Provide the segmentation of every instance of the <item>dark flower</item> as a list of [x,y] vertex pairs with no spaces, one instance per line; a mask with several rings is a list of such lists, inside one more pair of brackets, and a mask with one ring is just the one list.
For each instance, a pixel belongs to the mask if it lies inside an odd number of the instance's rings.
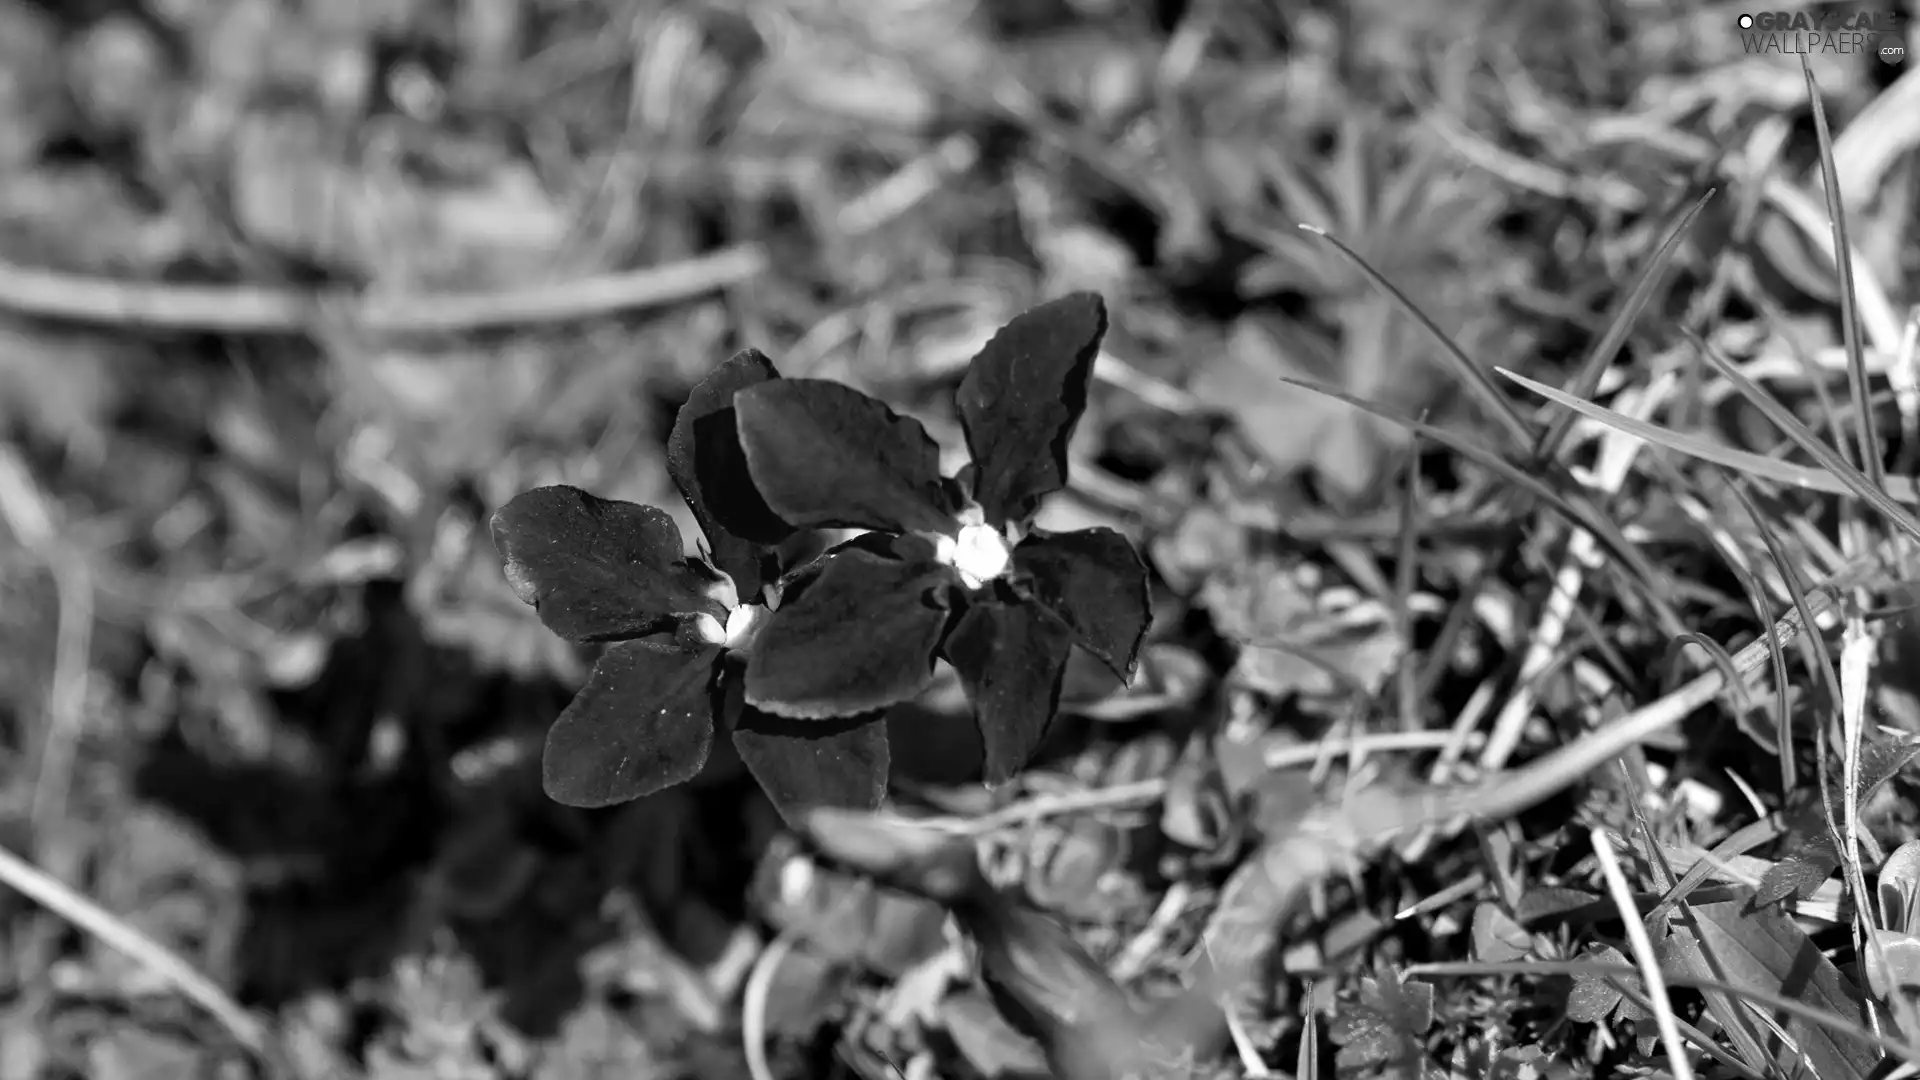
[[1035,307],[1004,326],[972,361],[955,397],[972,461],[956,478],[939,474],[937,447],[919,423],[842,384],[808,379],[763,380],[733,395],[745,466],[764,505],[785,522],[803,528],[857,528],[871,531],[830,554],[806,589],[771,615],[746,663],[745,699],[763,712],[804,721],[881,710],[924,689],[937,655],[954,665],[974,704],[985,747],[987,782],[1004,782],[1024,765],[1052,721],[1071,644],[1080,644],[1124,680],[1131,677],[1150,616],[1145,566],[1125,536],[1103,527],[1053,535],[1029,526],[1042,498],[1067,486],[1067,443],[1086,405],[1088,382],[1108,321],[1099,295],[1079,293]]
[[[729,359],[698,385],[680,411],[668,445],[669,472],[705,535],[701,557],[686,558],[681,535],[669,514],[655,507],[601,499],[570,486],[541,487],[518,495],[494,515],[490,529],[512,587],[554,633],[579,643],[608,643],[583,687],[547,733],[542,780],[549,796],[570,806],[597,807],[631,800],[692,779],[706,765],[716,730],[729,734],[744,762],[785,816],[812,805],[876,806],[884,794],[888,760],[884,730],[869,715],[801,723],[764,713],[744,702],[742,667],[781,597],[777,547],[796,531],[757,498],[736,433],[735,393],[780,380],[768,358],[750,349]],[[728,511],[723,525],[712,509],[723,499]]]

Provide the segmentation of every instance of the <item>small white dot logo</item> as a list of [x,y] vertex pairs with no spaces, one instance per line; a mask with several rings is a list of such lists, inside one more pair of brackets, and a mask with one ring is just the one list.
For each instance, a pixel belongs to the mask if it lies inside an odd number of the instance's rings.
[[1738,17],[1738,26],[1742,29],[1751,29],[1754,24],[1754,17],[1748,14],[1743,14]]

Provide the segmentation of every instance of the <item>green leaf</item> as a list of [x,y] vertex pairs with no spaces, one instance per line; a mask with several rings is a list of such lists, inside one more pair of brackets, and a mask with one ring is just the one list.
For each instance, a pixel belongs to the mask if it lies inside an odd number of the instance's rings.
[[883,402],[837,382],[812,379],[773,379],[739,390],[733,398],[741,448],[755,487],[775,516],[802,528],[862,528],[891,533],[922,532],[948,534],[958,530],[939,470],[938,448],[917,420],[897,414]]
[[543,755],[543,788],[552,799],[565,805],[593,808],[629,801],[690,780],[706,765],[714,733],[712,694],[721,650],[715,647],[687,650],[649,640],[615,643],[602,654],[587,681],[548,732]]
[[1533,937],[1511,916],[1494,903],[1483,902],[1476,907],[1471,926],[1474,958],[1490,962],[1499,962],[1519,959],[1532,953]]
[[820,806],[876,809],[884,798],[890,762],[890,749],[882,713],[815,720],[793,720],[744,706],[731,737],[741,758],[788,825],[797,825],[805,811]]
[[747,703],[767,712],[798,719],[841,717],[876,711],[914,696],[931,681],[934,653],[946,626],[950,591],[957,586],[950,567],[890,559],[850,545],[829,557],[819,575],[769,617],[749,656],[745,684]]
[[1015,317],[995,334],[972,361],[954,397],[973,464],[973,497],[990,523],[1001,529],[1009,522],[1029,520],[1042,497],[1065,488],[1068,479],[1067,444],[1086,406],[1088,382],[1109,320],[1100,295],[1082,291],[1045,303]]
[[1071,642],[1068,628],[1039,608],[1024,604],[1005,604],[982,598],[974,600],[949,633],[941,651],[959,676],[973,707],[984,750],[984,783],[997,786],[1014,778],[1040,746],[1056,712]]
[[1339,1048],[1335,1064],[1342,1073],[1381,1069],[1388,1075],[1411,1078],[1428,1076],[1431,1068],[1421,1036],[1433,1025],[1435,988],[1427,982],[1403,983],[1397,973],[1382,965],[1373,978],[1362,978],[1359,1000],[1335,1018],[1329,1028],[1329,1036]]
[[[1581,1023],[1597,1024],[1603,1021],[1623,1000],[1622,992],[1609,977],[1589,974],[1576,975],[1566,1006],[1566,1013],[1569,1019]],[[1581,956],[1581,960],[1610,965],[1625,965],[1629,962],[1618,949],[1608,945],[1590,949]]]
[[[1698,953],[1686,960],[1696,976],[1720,978],[1735,985],[1750,986],[1805,1003],[1863,1029],[1866,1025],[1860,988],[1847,979],[1803,930],[1789,917],[1772,908],[1755,909],[1744,899],[1690,905],[1702,950],[1716,962],[1710,967]],[[1831,1030],[1791,1014],[1777,1013],[1772,1017],[1798,1045],[1798,1054],[1780,1048],[1778,1064],[1783,1076],[1802,1066],[1821,1080],[1863,1080],[1876,1069],[1879,1056],[1856,1040],[1836,1038]]]

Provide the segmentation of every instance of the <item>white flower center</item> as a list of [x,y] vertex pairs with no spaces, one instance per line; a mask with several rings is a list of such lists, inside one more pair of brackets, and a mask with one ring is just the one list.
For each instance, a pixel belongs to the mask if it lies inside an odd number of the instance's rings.
[[733,608],[730,612],[726,623],[723,643],[731,648],[737,648],[744,644],[755,628],[762,609],[754,605],[743,604]]
[[728,614],[724,624],[716,617],[710,614],[702,613],[695,617],[693,624],[696,635],[705,643],[735,649],[742,647],[748,642],[757,625],[762,609],[755,605],[743,604],[732,608]]
[[725,644],[727,638],[727,630],[715,616],[701,612],[694,618],[694,628],[700,640],[715,645]]
[[987,581],[1000,577],[1010,565],[1010,550],[1003,536],[989,524],[970,524],[962,527],[956,537],[941,537],[937,543],[936,558],[955,567],[968,589],[978,589]]
[[779,874],[779,889],[782,902],[789,907],[798,906],[807,900],[815,885],[817,874],[813,860],[804,856],[797,856],[786,860]]

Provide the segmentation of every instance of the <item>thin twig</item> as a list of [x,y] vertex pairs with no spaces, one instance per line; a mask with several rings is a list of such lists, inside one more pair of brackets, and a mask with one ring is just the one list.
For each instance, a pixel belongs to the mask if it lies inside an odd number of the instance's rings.
[[259,1056],[268,1053],[265,1027],[216,984],[193,968],[188,962],[83,895],[4,847],[0,847],[0,883],[23,895],[69,923],[125,955],[193,1001],[221,1024],[239,1044]]
[[1674,1080],[1693,1080],[1693,1070],[1678,1030],[1659,960],[1611,844],[1603,830],[1595,828],[1590,830],[1590,841],[1610,894],[1620,915],[1637,964],[1641,971],[1660,1037],[1665,1047]]
[[790,929],[781,933],[768,943],[754,963],[743,989],[741,1006],[742,1012],[741,1026],[744,1052],[748,1069],[753,1080],[776,1080],[767,1055],[768,1028],[766,1023],[774,980],[779,966],[793,950],[797,939],[795,931]]
[[53,823],[65,814],[90,688],[92,640],[94,621],[94,589],[85,560],[70,553],[47,552],[46,556],[56,584],[58,616],[55,637],[55,659],[47,694],[46,723],[39,750],[29,820],[35,837],[48,837]]
[[[976,818],[945,816],[920,820],[920,825],[976,836],[1066,814],[1127,809],[1153,804],[1165,796],[1168,786],[1166,779],[1158,777],[1103,788],[1044,794],[1017,802]],[[1275,770],[1311,764],[1321,755],[1341,755],[1357,752],[1421,751],[1441,748],[1450,738],[1449,732],[1418,731],[1380,733],[1344,740],[1328,740],[1267,750],[1263,761],[1268,769]],[[1477,735],[1468,742],[1478,743]]]
[[[1497,714],[1478,764],[1488,773],[1500,770],[1519,746],[1545,677],[1557,665],[1558,655],[1588,576],[1605,564],[1600,541],[1587,529],[1577,529],[1569,541],[1542,612],[1531,634],[1513,694]],[[1592,471],[1591,487],[1596,495],[1606,499],[1620,492],[1632,474],[1635,461],[1646,443],[1609,428],[1599,436],[1599,460]],[[1636,419],[1647,420],[1676,383],[1672,374],[1663,374],[1643,393],[1628,392],[1615,406],[1618,412]]]
[[0,515],[21,547],[44,564],[53,578],[57,595],[57,619],[54,664],[46,699],[45,722],[37,750],[36,777],[28,817],[34,836],[45,836],[52,821],[64,813],[73,763],[87,698],[94,615],[94,588],[85,559],[61,543],[53,509],[36,485],[26,464],[10,446],[0,445]]
[[1109,972],[1116,982],[1127,983],[1142,973],[1153,956],[1166,941],[1174,924],[1186,911],[1192,899],[1193,887],[1185,882],[1175,882],[1169,888],[1143,930],[1131,940],[1109,966]]
[[231,333],[299,333],[326,314],[375,335],[453,333],[541,323],[565,322],[660,306],[739,284],[766,271],[770,261],[758,245],[739,245],[669,264],[575,280],[538,284],[493,293],[443,294],[323,292],[252,285],[208,286],[122,281],[23,267],[0,259],[0,309],[46,319],[171,331]]

